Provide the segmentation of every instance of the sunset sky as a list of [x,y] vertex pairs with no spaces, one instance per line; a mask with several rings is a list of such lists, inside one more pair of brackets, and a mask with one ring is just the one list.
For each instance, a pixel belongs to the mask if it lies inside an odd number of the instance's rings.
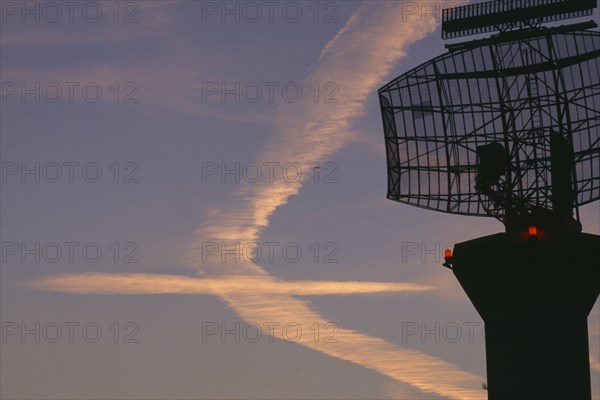
[[[386,163],[377,89],[396,76],[446,51],[440,33],[441,8],[460,2],[406,1],[335,1],[225,2],[195,1],[17,2],[1,0],[1,232],[0,306],[2,326],[0,396],[12,399],[167,399],[177,398],[272,399],[484,399],[485,365],[483,323],[451,272],[441,266],[443,249],[464,240],[503,231],[503,224],[491,218],[453,216],[402,205],[386,199]],[[600,399],[600,310],[597,302],[589,318],[591,376],[594,399]],[[600,206],[596,203],[580,209],[585,232],[600,234]],[[555,329],[570,329],[557,322]]]

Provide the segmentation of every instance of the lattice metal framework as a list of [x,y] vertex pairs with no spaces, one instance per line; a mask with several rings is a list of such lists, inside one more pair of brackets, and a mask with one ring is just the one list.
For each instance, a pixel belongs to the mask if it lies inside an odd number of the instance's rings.
[[[560,147],[570,161],[560,166],[570,182],[572,198],[568,199],[578,215],[576,207],[600,199],[600,31],[566,28],[519,30],[517,36],[509,32],[490,38],[450,47],[450,51],[423,64],[402,75],[379,90],[384,126],[388,166],[388,198],[419,207],[450,213],[480,216],[493,216],[503,221],[508,214],[528,213],[532,210],[553,210],[558,202],[553,187],[551,147]],[[493,188],[497,195],[493,198],[476,189],[478,174],[478,147],[498,142],[507,152],[507,166],[504,174]],[[554,179],[560,176],[554,163]]]
[[462,6],[443,9],[442,38],[446,39],[483,33],[537,25],[543,23],[592,15],[593,10],[596,6],[596,0],[520,0],[504,1],[495,0],[491,1],[469,4]]

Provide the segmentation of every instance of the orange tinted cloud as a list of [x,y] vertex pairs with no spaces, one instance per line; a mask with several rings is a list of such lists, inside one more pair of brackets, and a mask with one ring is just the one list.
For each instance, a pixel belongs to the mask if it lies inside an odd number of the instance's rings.
[[120,274],[87,273],[83,274],[66,274],[41,279],[26,283],[29,287],[58,292],[80,294],[175,294],[218,295],[223,293],[246,292],[262,292],[268,294],[284,294],[296,296],[341,295],[374,294],[412,292],[421,292],[433,289],[433,287],[410,283],[370,282],[350,281],[345,282],[335,281],[285,281],[248,276],[229,276],[225,278],[196,278],[177,275],[143,274]]
[[[188,264],[194,267],[204,279],[180,277],[132,276],[95,276],[104,280],[95,282],[92,276],[66,276],[50,278],[32,283],[34,287],[79,293],[137,293],[142,292],[163,293],[166,288],[179,293],[204,292],[217,295],[244,319],[255,323],[292,322],[302,325],[327,324],[330,319],[311,308],[310,303],[296,297],[307,295],[400,292],[425,290],[423,286],[406,284],[347,282],[284,282],[271,276],[257,264],[247,263],[225,264],[201,264],[201,242],[212,241],[227,244],[256,241],[269,223],[269,219],[278,207],[285,205],[290,197],[299,193],[302,184],[301,180],[293,184],[282,182],[241,186],[235,195],[209,212],[204,224],[195,233],[194,240],[185,257]],[[283,105],[275,118],[273,136],[260,156],[261,161],[284,160],[300,162],[302,170],[309,170],[314,163],[324,161],[352,139],[352,121],[365,114],[365,102],[387,78],[396,62],[407,54],[407,47],[434,31],[438,24],[430,17],[428,21],[418,17],[404,19],[398,2],[364,2],[339,32],[323,49],[318,64],[307,77],[306,82],[335,82],[339,89],[338,102],[307,102]],[[337,335],[338,343],[320,343],[304,337],[296,343],[331,356],[369,368],[393,379],[409,384],[422,391],[458,399],[483,399],[487,397],[480,385],[482,378],[439,358],[420,352],[399,347],[392,343],[354,330],[340,328]],[[283,341],[288,338],[276,336]]]

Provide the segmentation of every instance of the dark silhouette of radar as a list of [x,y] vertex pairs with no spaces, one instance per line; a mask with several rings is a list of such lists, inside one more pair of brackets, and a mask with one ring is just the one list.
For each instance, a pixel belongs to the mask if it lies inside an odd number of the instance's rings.
[[[389,199],[421,208],[455,214],[496,218],[504,224],[505,232],[461,243],[445,253],[445,266],[451,268],[486,324],[487,383],[489,399],[537,398],[542,399],[591,398],[587,317],[600,292],[600,236],[583,233],[579,207],[600,199],[600,35],[594,20],[561,25],[556,21],[589,16],[597,6],[596,0],[497,0],[446,9],[443,14],[442,35],[444,39],[494,32],[493,36],[445,45],[448,51],[397,77],[379,90],[386,149]],[[543,385],[531,385],[532,381],[547,382]]]
[[393,80],[379,91],[384,124],[388,165],[388,198],[415,206],[450,213],[495,217],[504,222],[523,221],[526,215],[555,210],[579,221],[578,206],[600,199],[600,78],[599,74],[600,32],[576,26],[510,32],[487,39],[450,46],[449,52],[431,60]]

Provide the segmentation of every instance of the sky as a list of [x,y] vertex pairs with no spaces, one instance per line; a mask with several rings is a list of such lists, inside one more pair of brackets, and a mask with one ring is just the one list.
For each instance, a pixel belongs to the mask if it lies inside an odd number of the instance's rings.
[[[446,51],[439,27],[441,9],[457,2],[409,1],[339,1],[225,2],[197,1],[1,2],[1,228],[0,311],[1,315],[0,396],[9,399],[170,399],[174,398],[275,399],[486,399],[483,323],[451,272],[441,266],[443,250],[458,242],[503,231],[503,224],[491,218],[463,217],[419,209],[387,200],[385,153],[377,89],[396,76]],[[597,302],[588,319],[593,398],[600,399],[600,311]],[[597,202],[580,209],[584,232],[600,234],[600,210]]]

